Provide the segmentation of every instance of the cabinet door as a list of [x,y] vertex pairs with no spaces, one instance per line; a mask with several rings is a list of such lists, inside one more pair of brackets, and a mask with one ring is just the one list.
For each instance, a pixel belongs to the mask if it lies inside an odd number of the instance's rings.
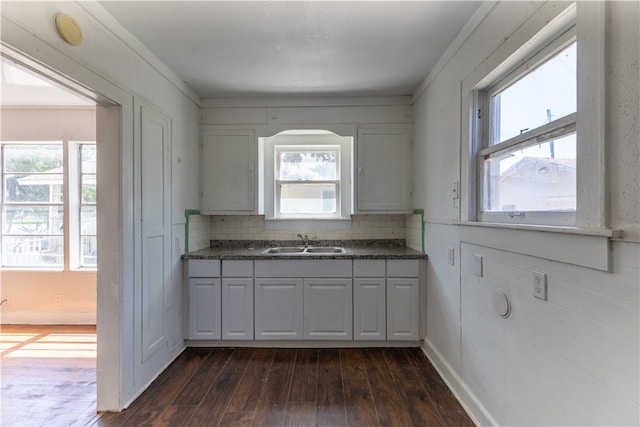
[[221,309],[222,317],[222,339],[237,340],[253,340],[254,323],[253,312],[253,278],[222,278],[222,305]]
[[356,205],[357,211],[370,212],[409,212],[411,208],[411,190],[412,170],[410,129],[405,127],[388,129],[374,128],[360,128],[358,132],[358,139],[356,149],[357,162],[356,179]]
[[413,341],[419,339],[419,290],[417,278],[387,278],[387,340],[404,340]]
[[351,340],[353,335],[352,320],[352,279],[308,279],[304,278],[304,339]]
[[354,303],[353,307],[354,336],[354,340],[386,340],[386,290],[384,278],[354,278]]
[[303,279],[288,278],[286,279],[266,278],[255,278],[255,340],[297,340],[303,338]]
[[248,130],[236,131],[217,131],[210,130],[204,132],[201,157],[201,210],[203,214],[225,213],[229,214],[238,213],[244,214],[257,212],[256,171],[257,147],[253,131]]
[[188,339],[220,339],[221,335],[221,298],[220,279],[216,278],[189,278],[189,308]]

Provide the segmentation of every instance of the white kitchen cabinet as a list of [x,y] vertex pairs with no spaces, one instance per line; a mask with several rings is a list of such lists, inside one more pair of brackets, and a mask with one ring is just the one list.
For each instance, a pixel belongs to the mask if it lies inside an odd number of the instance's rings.
[[186,269],[188,278],[187,299],[189,307],[187,312],[188,314],[186,335],[188,339],[208,340],[221,338],[221,307],[220,260],[212,260],[190,259],[186,265]]
[[419,339],[419,261],[415,260],[387,260],[387,340],[391,340],[414,341]]
[[386,260],[353,260],[354,291],[353,302],[354,302],[353,311],[354,340],[386,340]]
[[215,278],[207,277],[205,278],[188,278],[189,305],[189,313],[187,337],[189,339],[206,340],[221,339],[221,301],[220,278]]
[[384,277],[380,278],[354,278],[353,284],[354,288],[353,322],[354,336],[354,340],[386,340],[386,281]]
[[417,278],[387,278],[387,340],[393,340],[414,341],[419,339],[419,291]]
[[358,137],[356,145],[356,211],[360,213],[382,212],[389,213],[405,213],[410,212],[412,205],[412,191],[411,187],[412,177],[411,127],[380,128],[376,127],[359,127],[358,132]]
[[353,336],[353,327],[352,278],[304,278],[304,339],[333,340],[351,340]]
[[235,340],[253,340],[254,327],[253,308],[253,278],[222,278],[222,339]]
[[229,340],[253,340],[254,336],[254,300],[253,277],[253,261],[247,260],[223,260],[222,263],[222,339]]
[[203,132],[201,156],[201,204],[200,209],[203,214],[244,214],[257,213],[257,143],[253,130],[216,130],[208,129]]
[[299,278],[255,278],[255,340],[298,340],[303,338],[303,280]]

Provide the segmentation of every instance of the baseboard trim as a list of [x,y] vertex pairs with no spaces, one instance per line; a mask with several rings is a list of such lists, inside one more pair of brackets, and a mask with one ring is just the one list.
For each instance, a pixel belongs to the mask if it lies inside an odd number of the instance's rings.
[[51,325],[96,325],[96,312],[77,312],[27,311],[5,311],[0,314],[0,324]]
[[497,426],[498,424],[474,393],[472,392],[453,368],[442,356],[429,340],[425,339],[421,348],[436,370],[474,423],[478,426],[490,425]]

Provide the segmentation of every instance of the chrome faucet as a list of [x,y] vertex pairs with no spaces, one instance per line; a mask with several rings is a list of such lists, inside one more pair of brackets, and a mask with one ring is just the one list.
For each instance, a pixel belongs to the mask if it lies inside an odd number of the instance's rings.
[[304,236],[301,234],[297,234],[297,237],[301,239],[302,243],[303,243],[305,248],[308,247],[309,243],[309,240],[308,235],[305,234]]

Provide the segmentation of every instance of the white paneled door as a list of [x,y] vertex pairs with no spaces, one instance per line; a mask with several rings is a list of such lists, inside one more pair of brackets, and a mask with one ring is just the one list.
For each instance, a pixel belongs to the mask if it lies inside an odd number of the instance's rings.
[[140,104],[137,110],[139,114],[140,155],[138,164],[140,168],[140,206],[142,267],[140,284],[136,297],[135,310],[139,313],[137,317],[141,323],[140,328],[136,328],[136,332],[141,334],[136,341],[136,345],[140,346],[139,359],[137,363],[141,364],[138,379],[147,382],[149,376],[156,372],[160,364],[164,363],[163,353],[168,349],[167,325],[171,282],[171,157],[170,120],[155,110]]

